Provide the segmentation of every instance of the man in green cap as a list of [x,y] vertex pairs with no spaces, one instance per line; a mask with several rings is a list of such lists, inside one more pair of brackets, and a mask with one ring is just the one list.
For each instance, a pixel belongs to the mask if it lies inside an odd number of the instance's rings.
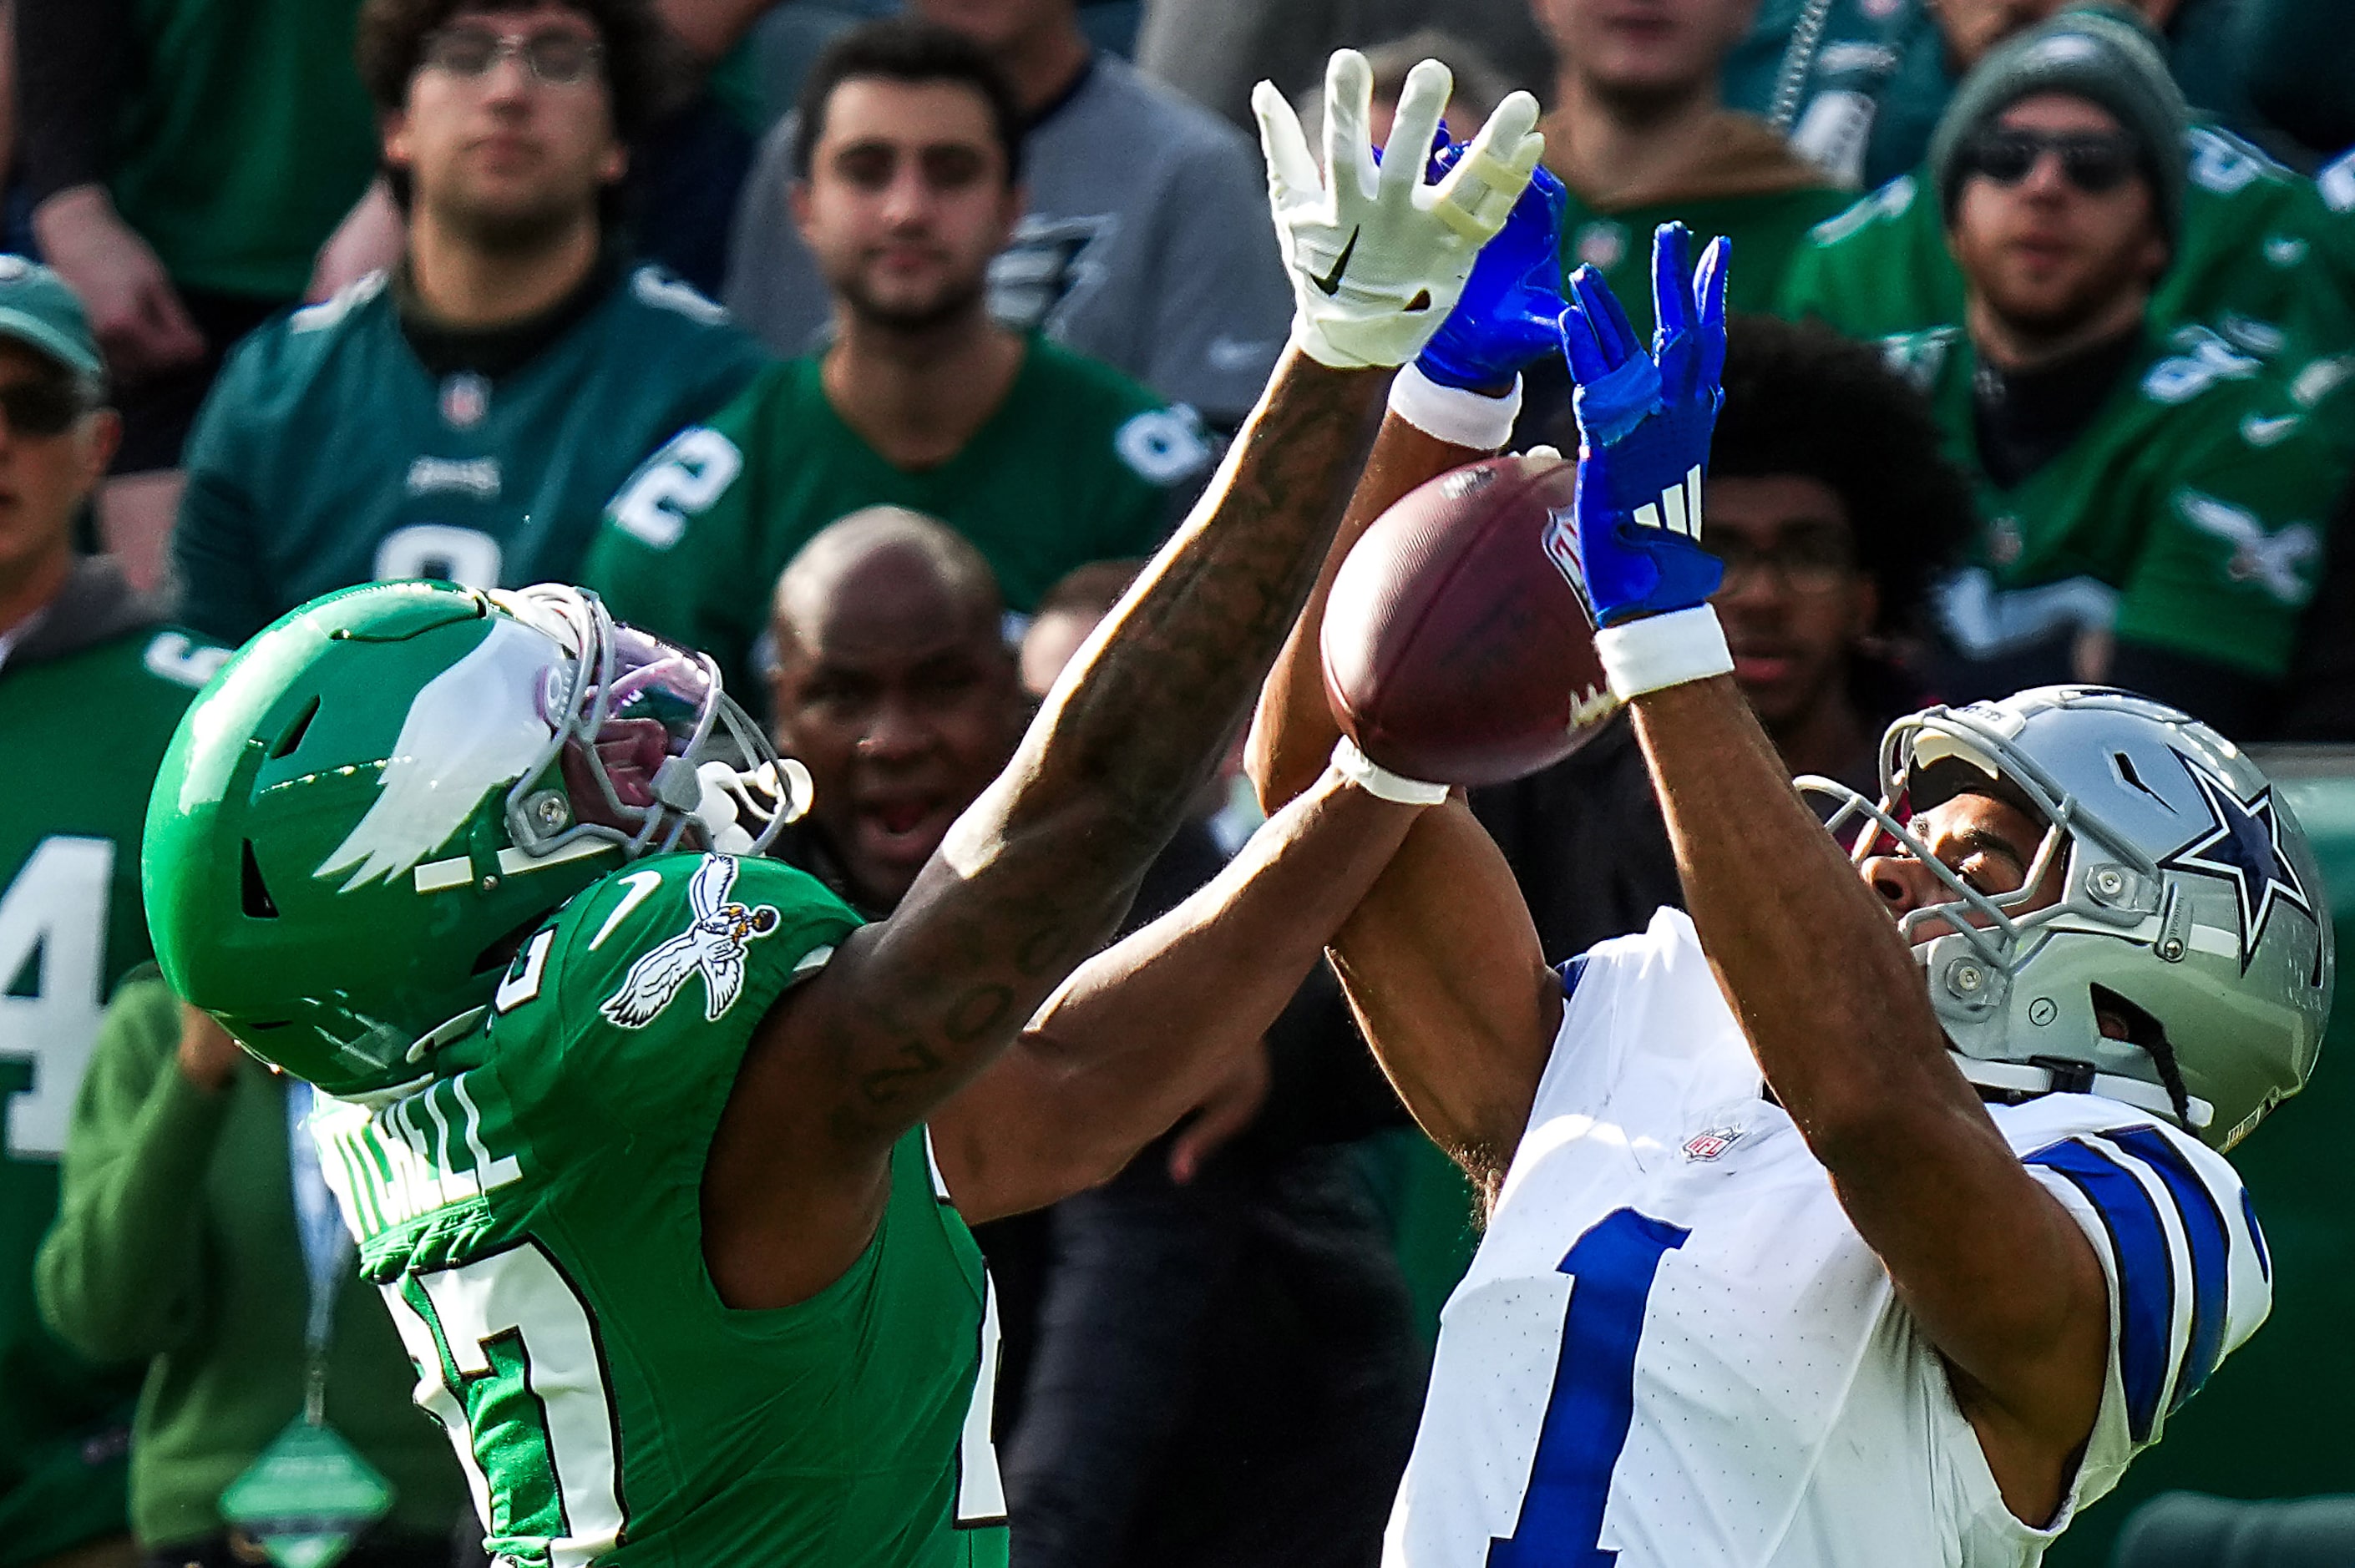
[[32,1294],[33,1255],[58,1207],[58,1156],[108,991],[123,972],[151,956],[140,897],[138,850],[147,785],[186,705],[219,657],[162,626],[156,609],[133,593],[113,560],[76,556],[72,536],[115,451],[122,423],[106,405],[101,356],[80,301],[50,270],[13,255],[0,256],[0,751],[38,767],[54,787],[27,791],[0,831],[0,1565],[121,1563],[131,1560],[124,1520],[124,1457],[137,1369],[102,1368],[69,1351],[40,1326]]
[[1965,284],[1963,324],[1888,339],[1889,357],[1930,394],[1949,452],[1975,482],[1982,526],[1972,561],[1944,590],[1940,619],[1956,661],[1941,688],[1963,698],[2073,679],[2108,682],[2147,694],[2242,734],[2263,733],[2320,569],[2328,510],[2344,477],[2341,454],[2261,363],[2219,334],[2193,328],[2168,334],[2153,321],[2153,295],[2179,242],[2186,204],[2183,101],[2145,34],[2099,15],[2073,14],[2030,30],[1996,51],[1964,82],[1934,143],[1931,164],[1947,245]]
[[[2165,176],[2177,211],[2172,260],[2154,290],[2149,314],[2163,328],[2199,323],[2227,338],[2238,351],[2281,366],[2287,374],[2355,344],[2355,209],[2213,123],[2157,109],[2140,126],[2147,134],[2171,134],[2183,149]],[[1965,279],[1948,252],[1937,191],[1942,158],[1953,152],[1954,137],[1944,129],[1977,120],[1976,104],[1993,93],[2014,97],[2004,84],[2019,53],[1998,47],[2006,65],[1974,70],[1951,103],[1927,163],[1881,185],[1847,210],[1817,226],[1793,255],[1774,307],[1780,314],[1815,318],[1855,337],[1879,337],[1961,323]],[[2121,49],[2159,59],[2159,42],[2135,10],[2118,4],[2073,8],[2041,26],[2105,42],[2085,58],[2089,64]]]

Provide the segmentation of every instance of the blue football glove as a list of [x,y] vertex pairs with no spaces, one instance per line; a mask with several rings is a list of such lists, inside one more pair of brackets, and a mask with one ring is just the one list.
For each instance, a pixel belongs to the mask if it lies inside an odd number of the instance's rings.
[[1582,438],[1575,492],[1576,562],[1591,615],[1598,627],[1702,605],[1719,586],[1723,567],[1700,546],[1701,477],[1722,392],[1720,386],[1725,351],[1725,238],[1712,240],[1696,270],[1689,270],[1689,232],[1680,224],[1667,224],[1656,232],[1653,257],[1657,330],[1652,355],[1646,355],[1615,297],[1596,271],[1582,265],[1570,279],[1571,303],[1560,322],[1563,349],[1578,387],[1572,401]]
[[[1539,166],[1497,236],[1483,248],[1455,306],[1415,363],[1434,384],[1487,392],[1502,392],[1528,364],[1561,350],[1560,320],[1565,307],[1561,287],[1560,236],[1566,202],[1566,189],[1552,174]],[[1448,145],[1433,158],[1434,178],[1462,157],[1464,143]]]

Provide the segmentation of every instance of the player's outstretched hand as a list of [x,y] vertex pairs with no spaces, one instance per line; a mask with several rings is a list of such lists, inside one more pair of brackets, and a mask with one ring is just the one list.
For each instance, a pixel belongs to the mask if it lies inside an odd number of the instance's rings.
[[[1566,188],[1551,173],[1539,166],[1497,235],[1482,249],[1455,306],[1415,362],[1424,376],[1440,385],[1488,392],[1503,391],[1525,366],[1561,349],[1560,320],[1566,307],[1561,286],[1560,237],[1566,204]],[[1457,143],[1442,149],[1433,160],[1433,169],[1443,175],[1460,161],[1467,144]]]
[[1561,320],[1562,346],[1578,386],[1573,401],[1582,439],[1576,489],[1577,557],[1591,613],[1599,627],[1698,606],[1705,602],[1721,579],[1721,566],[1698,545],[1701,521],[1701,477],[1719,407],[1725,345],[1725,238],[1712,240],[1696,270],[1689,268],[1689,234],[1681,224],[1666,224],[1654,235],[1654,287],[1657,330],[1647,355],[1612,291],[1593,268],[1582,266],[1569,280],[1571,302]]
[[1267,164],[1272,210],[1297,304],[1294,339],[1308,356],[1334,367],[1397,366],[1415,358],[1455,306],[1483,245],[1500,230],[1529,183],[1542,148],[1536,101],[1524,91],[1509,94],[1437,183],[1428,180],[1425,158],[1453,86],[1446,67],[1427,59],[1409,72],[1387,145],[1391,155],[1378,162],[1369,136],[1372,75],[1362,54],[1343,48],[1328,63],[1326,88],[1325,161],[1321,168],[1290,105],[1270,81],[1262,81],[1252,95]]

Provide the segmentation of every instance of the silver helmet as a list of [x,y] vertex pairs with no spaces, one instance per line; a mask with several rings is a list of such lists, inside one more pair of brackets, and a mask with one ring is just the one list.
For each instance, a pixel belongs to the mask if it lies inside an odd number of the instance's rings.
[[[2120,691],[2060,685],[1960,707],[1933,707],[1892,724],[1881,744],[1880,803],[1826,779],[1801,779],[1802,790],[1835,797],[1834,833],[1859,827],[1852,853],[1859,864],[1891,841],[1926,863],[1954,901],[1909,912],[1900,923],[1906,936],[1936,918],[1951,929],[1915,948],[1935,1011],[1968,1079],[1998,1093],[2091,1092],[2167,1117],[2216,1148],[2229,1148],[2309,1076],[2328,1015],[2333,984],[2333,938],[2318,861],[2290,810],[2247,756],[2210,727],[2171,708]],[[1904,821],[1958,790],[1974,773],[2036,814],[2047,831],[2019,892],[1992,895],[1974,890],[1933,854]],[[2026,910],[2057,860],[2064,876],[2057,903]],[[2129,1039],[2105,1038],[2096,1012],[2126,1021]]]

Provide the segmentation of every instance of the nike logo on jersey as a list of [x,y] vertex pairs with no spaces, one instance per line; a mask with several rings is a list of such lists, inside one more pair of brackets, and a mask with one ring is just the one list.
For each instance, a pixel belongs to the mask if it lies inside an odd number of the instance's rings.
[[2260,447],[2268,447],[2279,441],[2297,427],[2300,418],[2296,415],[2266,417],[2252,413],[2244,417],[2241,426],[2241,434],[2250,444]]
[[1212,370],[1226,373],[1256,370],[1272,364],[1282,344],[1280,340],[1269,339],[1247,340],[1221,334],[1212,338],[1205,346],[1205,359]]
[[1345,271],[1351,259],[1361,232],[1360,228],[1354,228],[1328,273],[1311,279],[1316,288],[1328,296],[1337,295]]

